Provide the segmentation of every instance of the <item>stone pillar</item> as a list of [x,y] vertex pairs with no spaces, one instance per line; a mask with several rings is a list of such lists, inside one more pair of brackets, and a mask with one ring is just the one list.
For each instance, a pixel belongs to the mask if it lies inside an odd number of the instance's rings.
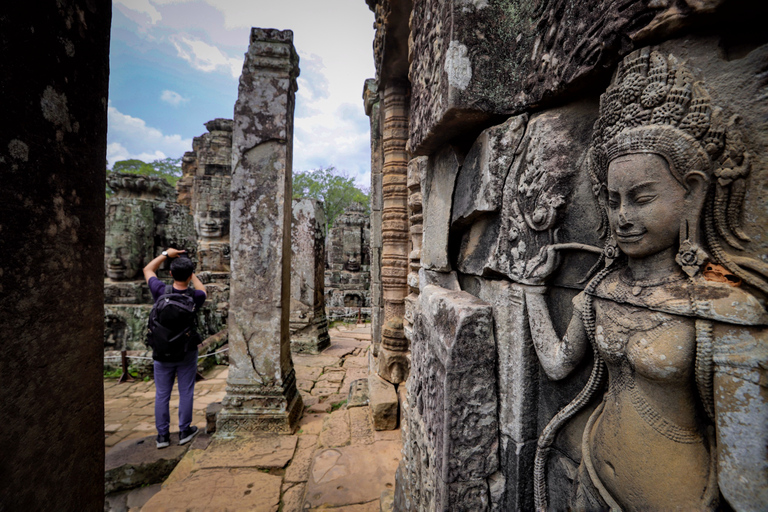
[[5,2],[0,10],[0,110],[4,119],[0,126],[0,309],[0,376],[0,415],[3,419],[3,435],[0,441],[0,510],[104,510],[103,371],[103,272],[105,175],[111,3],[80,0],[64,0],[56,2]]
[[408,133],[408,85],[393,81],[384,90],[383,137],[383,153],[384,157],[382,183],[383,200],[382,221],[382,264],[381,268],[384,310],[384,322],[382,328],[382,343],[378,358],[378,374],[394,384],[406,381],[410,365],[407,358],[408,344],[403,330],[404,301],[407,294],[408,253],[407,174],[408,155],[406,149]]
[[412,326],[414,319],[414,312],[419,293],[419,272],[421,265],[421,252],[423,229],[423,216],[421,183],[426,172],[428,157],[421,156],[410,160],[407,169],[408,211],[410,244],[409,261],[409,272],[407,278],[409,296],[405,298],[404,332],[410,346],[412,340]]
[[381,343],[381,330],[383,318],[383,303],[381,273],[382,235],[382,210],[383,206],[382,193],[382,178],[383,156],[380,108],[380,98],[377,81],[369,78],[365,83],[363,95],[365,111],[370,120],[371,144],[371,187],[370,191],[371,223],[370,229],[371,237],[370,249],[371,303],[372,337],[373,352],[376,357]]
[[317,354],[331,344],[328,332],[328,323],[325,310],[325,288],[324,284],[325,266],[325,219],[322,202],[308,197],[298,200],[293,200],[291,244],[291,299],[290,316],[291,348],[294,353],[304,353]]
[[253,28],[240,82],[238,99],[235,105],[232,162],[231,243],[231,280],[229,322],[230,366],[226,394],[217,422],[217,431],[224,433],[264,431],[292,433],[304,407],[297,389],[291,354],[289,334],[293,117],[298,66],[298,57],[293,46],[291,31]]

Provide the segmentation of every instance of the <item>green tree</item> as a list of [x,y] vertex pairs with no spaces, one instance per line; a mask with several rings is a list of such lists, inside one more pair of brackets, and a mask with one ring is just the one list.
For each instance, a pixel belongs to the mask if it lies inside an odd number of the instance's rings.
[[[155,160],[149,163],[136,159],[122,160],[114,163],[112,170],[107,169],[106,173],[113,172],[117,172],[140,175],[162,177],[171,185],[175,187],[182,174],[180,165],[181,161],[181,157],[177,158],[170,158]],[[107,198],[114,194],[107,186]]]
[[336,218],[353,202],[358,202],[368,211],[369,204],[368,197],[368,190],[357,187],[353,178],[349,177],[345,172],[337,170],[334,166],[299,172],[293,175],[293,199],[308,197],[323,201],[326,218],[326,229],[330,229],[333,225]]

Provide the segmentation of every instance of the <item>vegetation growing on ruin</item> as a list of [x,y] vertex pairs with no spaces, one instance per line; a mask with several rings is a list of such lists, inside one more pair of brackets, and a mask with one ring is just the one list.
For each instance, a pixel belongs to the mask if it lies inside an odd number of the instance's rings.
[[[115,162],[111,170],[107,169],[106,173],[113,172],[117,172],[148,176],[162,177],[171,185],[175,187],[176,183],[180,178],[182,174],[180,165],[181,161],[181,157],[177,158],[170,158],[155,160],[149,163],[136,159],[123,160]],[[107,197],[113,196],[113,191],[107,187],[106,192]]]
[[293,199],[308,197],[323,201],[324,212],[326,217],[326,233],[334,224],[335,219],[348,207],[354,202],[360,203],[367,212],[369,207],[369,197],[367,188],[356,186],[354,178],[348,176],[344,171],[338,170],[333,166],[293,173]]

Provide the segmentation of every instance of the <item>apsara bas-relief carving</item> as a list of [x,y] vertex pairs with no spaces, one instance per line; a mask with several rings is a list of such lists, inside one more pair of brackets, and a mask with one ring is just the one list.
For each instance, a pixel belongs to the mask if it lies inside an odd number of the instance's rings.
[[[566,379],[591,349],[595,360],[586,388],[551,420],[540,435],[534,470],[534,491],[537,510],[548,506],[547,457],[558,431],[593,400],[600,402],[586,423],[581,443],[581,460],[574,483],[570,506],[577,509],[713,509],[727,505],[737,510],[760,509],[768,498],[766,365],[768,361],[767,314],[760,300],[768,293],[765,263],[740,254],[750,241],[741,227],[741,213],[752,161],[739,126],[739,120],[714,104],[704,84],[677,57],[642,48],[625,57],[602,99],[587,162],[602,220],[605,265],[573,300],[573,316],[562,340],[554,332],[543,284],[557,267],[556,240],[537,255],[544,260],[533,268],[510,266],[510,271],[527,278],[526,296],[533,342],[544,372],[552,380]],[[517,224],[548,227],[550,210],[558,207],[559,198],[549,195],[541,209],[524,207],[512,217]],[[535,172],[524,184],[536,184]]]

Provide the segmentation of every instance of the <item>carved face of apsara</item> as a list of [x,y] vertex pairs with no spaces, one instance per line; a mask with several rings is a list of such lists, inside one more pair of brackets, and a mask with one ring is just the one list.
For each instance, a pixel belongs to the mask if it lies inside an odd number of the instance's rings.
[[641,259],[676,246],[679,240],[680,224],[684,214],[686,189],[673,176],[665,159],[658,155],[647,153],[637,153],[618,157],[609,163],[607,179],[608,199],[608,214],[611,230],[621,250],[630,258]]

